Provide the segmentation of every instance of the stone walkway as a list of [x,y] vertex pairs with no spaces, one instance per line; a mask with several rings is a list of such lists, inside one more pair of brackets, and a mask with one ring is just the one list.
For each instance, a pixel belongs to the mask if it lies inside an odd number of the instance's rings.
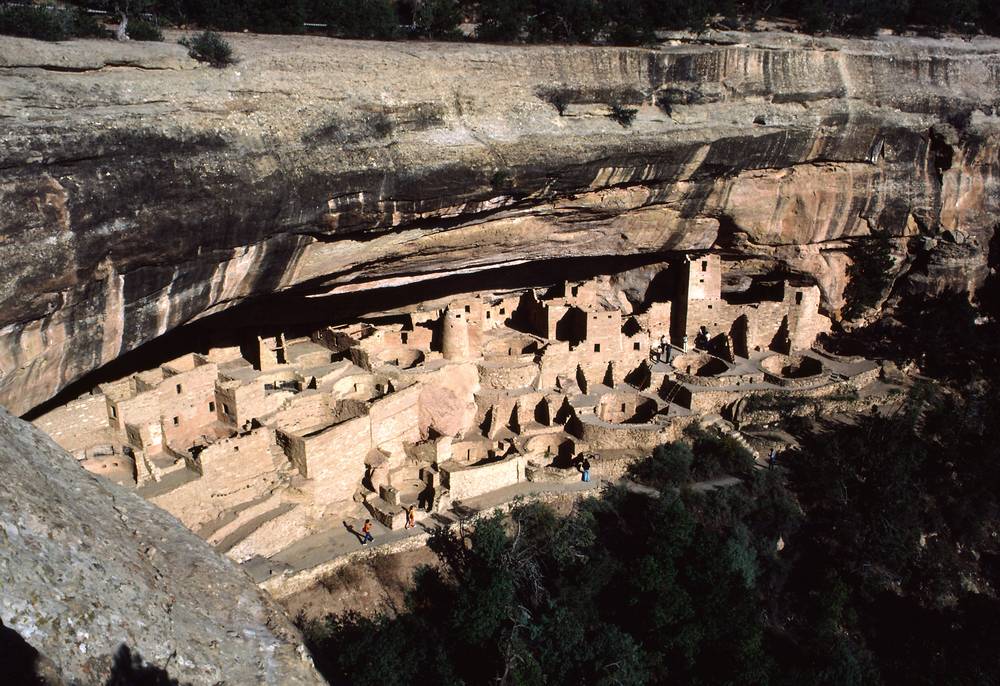
[[287,579],[307,571],[326,567],[337,559],[383,552],[396,552],[424,544],[433,530],[457,524],[463,518],[475,517],[510,503],[519,498],[533,500],[575,493],[597,492],[602,484],[601,480],[595,479],[588,483],[580,481],[564,482],[523,482],[461,502],[457,508],[446,513],[418,513],[415,528],[391,530],[372,520],[374,543],[362,547],[359,535],[352,532],[360,530],[365,518],[370,516],[360,503],[349,516],[331,520],[327,529],[299,540],[269,558],[256,557],[245,562],[240,566],[259,584],[274,580],[276,587],[282,578]]
[[[390,530],[373,521],[374,543],[362,547],[359,536],[351,531],[359,531],[367,513],[361,505],[357,506],[356,515],[331,524],[330,528],[300,540],[269,558],[254,558],[242,564],[243,569],[260,585],[279,599],[305,589],[337,568],[353,560],[379,554],[390,554],[425,546],[432,532],[441,527],[454,527],[463,519],[475,518],[509,506],[519,499],[531,500],[545,500],[571,494],[585,495],[597,493],[607,481],[596,478],[588,483],[580,481],[541,483],[523,482],[462,502],[456,511],[444,513],[419,513],[414,529]],[[738,484],[742,480],[731,476],[696,483],[691,486],[695,491],[707,491]],[[625,489],[652,496],[659,496],[657,490],[626,480],[614,482]]]

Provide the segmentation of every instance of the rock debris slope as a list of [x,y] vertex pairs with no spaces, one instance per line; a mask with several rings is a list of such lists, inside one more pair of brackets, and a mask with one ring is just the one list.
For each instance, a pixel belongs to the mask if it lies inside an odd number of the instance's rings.
[[[966,286],[982,278],[998,207],[1000,42],[916,39],[843,40],[772,34],[713,33],[648,49],[349,42],[307,37],[232,36],[239,64],[223,71],[196,64],[177,44],[43,43],[6,37],[0,43],[0,403],[22,414],[84,374],[180,325],[258,295],[280,292],[314,295],[344,292],[558,257],[631,255],[712,247],[755,260],[761,268],[806,276],[820,285],[829,312],[842,306],[848,245],[876,232],[896,238],[901,257],[907,236],[951,234],[956,242],[924,241],[925,254],[900,262],[921,273],[919,292]],[[615,100],[639,110],[628,128],[606,115]]]
[[169,515],[134,494],[80,468],[73,459],[38,430],[0,409],[0,469],[5,483],[0,492],[0,619],[56,666],[67,683],[104,684],[121,644],[184,684],[323,684],[300,642],[300,636],[277,607],[243,573]]

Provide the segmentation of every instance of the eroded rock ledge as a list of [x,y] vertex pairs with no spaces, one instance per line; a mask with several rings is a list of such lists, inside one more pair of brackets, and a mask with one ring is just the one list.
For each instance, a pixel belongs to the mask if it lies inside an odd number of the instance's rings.
[[[323,684],[291,623],[249,578],[167,514],[129,491],[87,472],[45,435],[0,408],[0,466],[6,487],[0,491],[0,619],[43,656],[68,684],[105,684],[121,645],[184,684]],[[5,656],[4,668],[16,668]]]
[[[901,256],[909,236],[952,230],[970,236],[963,255],[921,259],[924,290],[967,285],[982,277],[998,208],[1000,41],[838,40],[767,34],[719,34],[649,49],[485,46],[452,44],[343,42],[317,38],[232,36],[240,64],[223,71],[197,65],[175,43],[120,45],[87,41],[56,45],[6,38],[0,41],[0,115],[4,120],[0,165],[0,403],[22,414],[86,373],[182,324],[256,296],[285,290],[303,295],[358,291],[524,261],[717,249],[745,258],[763,270],[779,268],[814,279],[831,314],[841,306],[848,244],[877,232],[897,237]],[[614,97],[638,106],[636,121],[627,129],[605,115]],[[551,103],[555,92],[569,102],[562,116]]]

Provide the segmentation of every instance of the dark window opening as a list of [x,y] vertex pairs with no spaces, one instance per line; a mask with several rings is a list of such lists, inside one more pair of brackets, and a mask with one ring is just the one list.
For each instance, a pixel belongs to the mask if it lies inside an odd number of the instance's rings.
[[486,311],[486,316],[485,314],[486,319],[491,319],[491,311]]
[[179,395],[182,391],[182,386],[181,384],[177,384],[176,387],[176,391]]
[[578,287],[575,286],[571,288],[571,295],[573,296],[577,296],[578,294]]
[[505,315],[505,308],[500,308],[499,313],[501,315]]
[[594,352],[600,352],[600,345],[601,344],[598,343],[594,344]]
[[701,264],[701,269],[703,272],[707,271],[707,261],[702,261]]
[[111,416],[117,418],[117,411],[116,407],[112,406],[111,409]]
[[225,414],[230,415],[231,411],[228,405],[224,403],[223,404],[223,411]]
[[402,334],[401,332],[401,342],[405,345],[408,341],[408,334],[407,332],[403,332]]
[[633,347],[633,349],[637,351],[641,350],[641,343],[639,342],[634,342]]
[[215,403],[211,401],[209,403],[209,410],[210,412],[214,412],[216,408]]
[[801,305],[803,297],[803,293],[801,292],[796,292],[795,301],[797,305]]
[[179,426],[179,417],[174,416],[172,421],[174,426]]
[[467,313],[471,312],[471,306],[469,305],[465,305],[464,309]]

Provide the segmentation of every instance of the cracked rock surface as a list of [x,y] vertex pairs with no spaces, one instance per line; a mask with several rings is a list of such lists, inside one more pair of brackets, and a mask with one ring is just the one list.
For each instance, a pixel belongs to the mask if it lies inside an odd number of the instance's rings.
[[[552,258],[626,256],[715,248],[769,270],[800,275],[820,284],[826,310],[835,314],[842,305],[849,246],[877,233],[895,238],[901,265],[921,271],[906,290],[917,296],[981,280],[1000,201],[1000,40],[862,39],[709,32],[696,41],[682,37],[650,49],[339,41],[313,37],[229,36],[240,63],[222,71],[193,62],[170,35],[164,44],[87,41],[53,44],[10,37],[0,42],[0,403],[21,415],[88,372],[188,322],[270,293],[321,296],[352,293]],[[905,258],[914,236],[935,237],[946,231],[968,238],[961,251]],[[638,109],[633,125],[625,128],[607,115],[615,98]]]
[[0,491],[0,620],[54,664],[67,684],[105,684],[117,650],[123,645],[183,684],[323,684],[301,644],[300,635],[274,603],[244,573],[165,512],[111,482],[88,473],[43,433],[0,408],[0,468],[5,484]]

